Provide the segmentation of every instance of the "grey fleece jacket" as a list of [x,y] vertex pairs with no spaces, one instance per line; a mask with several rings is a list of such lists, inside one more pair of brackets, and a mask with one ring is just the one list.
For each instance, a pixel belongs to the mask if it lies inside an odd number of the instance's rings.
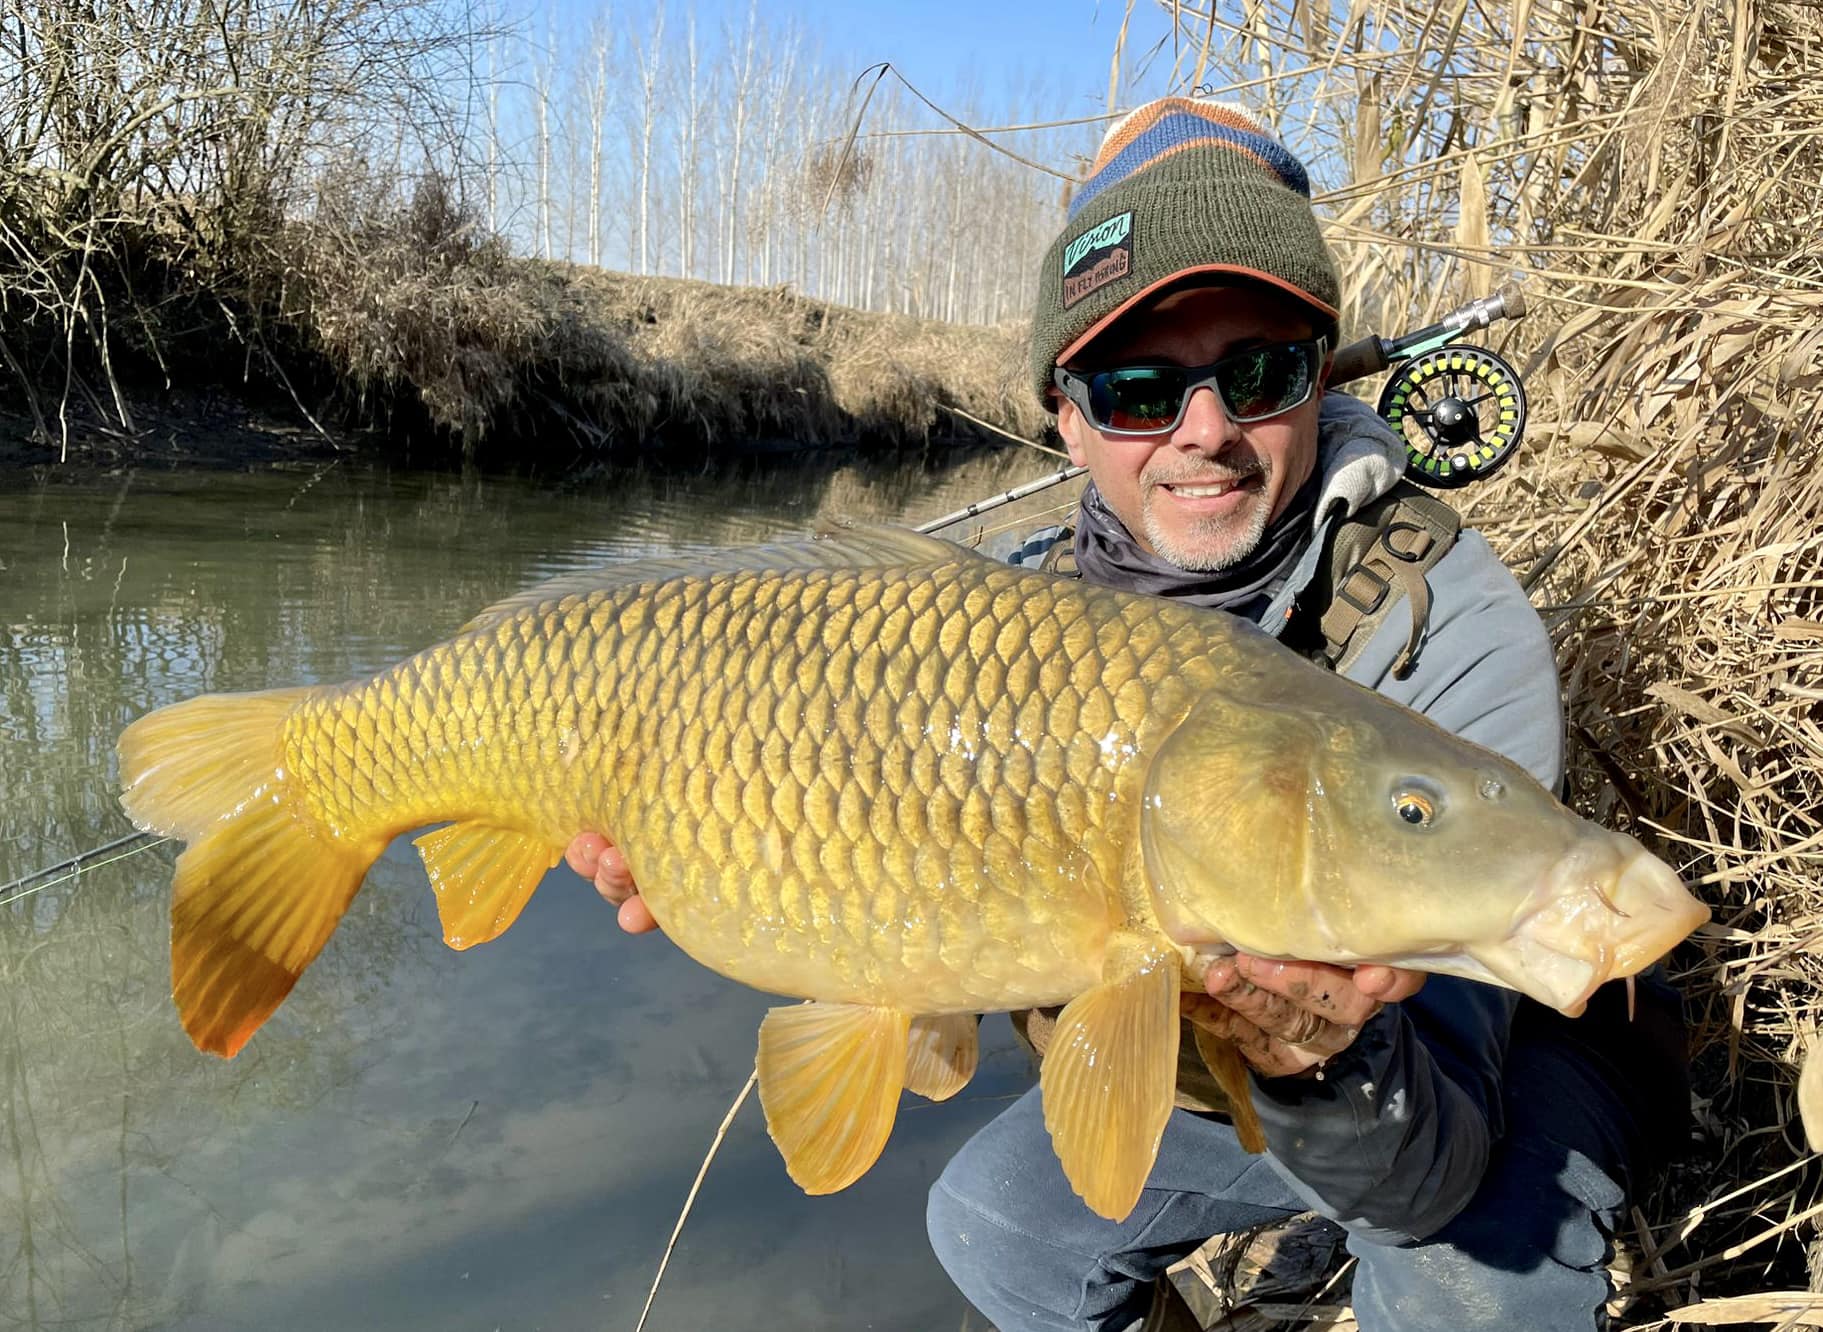
[[[1351,1045],[1315,1079],[1254,1079],[1254,1096],[1276,1168],[1311,1206],[1371,1243],[1403,1243],[1430,1236],[1463,1209],[1476,1191],[1502,1124],[1502,1065],[1519,995],[1505,989],[1451,977],[1432,976],[1417,995],[1374,1016]],[[1422,651],[1410,676],[1395,680],[1391,666],[1410,629],[1403,610],[1385,618],[1346,674],[1467,739],[1506,755],[1555,791],[1561,779],[1563,722],[1554,655],[1544,626],[1519,585],[1477,532],[1467,529],[1428,575],[1433,601]],[[1404,448],[1369,406],[1345,395],[1331,392],[1322,401],[1319,442],[1320,493],[1310,542],[1261,620],[1270,633],[1285,624],[1283,612],[1319,571],[1331,525],[1391,489],[1403,472]],[[1014,563],[1035,562],[1055,537],[1040,533],[1011,557]]]

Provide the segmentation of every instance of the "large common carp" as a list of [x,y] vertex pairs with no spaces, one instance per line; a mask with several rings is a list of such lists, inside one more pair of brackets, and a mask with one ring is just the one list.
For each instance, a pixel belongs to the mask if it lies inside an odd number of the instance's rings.
[[902,1088],[941,1099],[962,1087],[975,1065],[975,1013],[1067,1002],[1041,1073],[1047,1120],[1063,1169],[1091,1208],[1119,1218],[1137,1201],[1173,1101],[1180,990],[1195,987],[1211,956],[1234,950],[1336,963],[1387,962],[1506,984],[1573,1014],[1599,984],[1649,965],[1708,915],[1669,869],[1631,840],[1578,819],[1516,765],[1302,659],[1234,618],[999,564],[949,543],[896,530],[852,531],[823,540],[624,565],[547,583],[484,612],[450,639],[364,681],[188,700],[136,720],[120,738],[124,806],[137,824],[189,842],[177,863],[172,920],[173,995],[197,1046],[231,1056],[277,1007],[333,931],[373,861],[399,832],[450,820],[419,840],[448,944],[463,949],[505,931],[573,835],[595,829],[619,844],[654,916],[680,948],[728,978],[812,1003],[772,1009],[760,1027],[758,1063],[765,1118],[794,1179],[813,1193],[840,1189],[868,1170],[889,1135]]

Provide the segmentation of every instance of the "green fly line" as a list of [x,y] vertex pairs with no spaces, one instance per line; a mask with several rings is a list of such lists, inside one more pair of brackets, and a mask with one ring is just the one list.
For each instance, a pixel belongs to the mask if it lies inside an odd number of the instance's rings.
[[[47,889],[72,881],[88,873],[130,858],[164,845],[173,840],[168,837],[158,837],[103,860],[87,863],[91,857],[149,836],[143,833],[134,833],[0,886],[0,908]],[[73,866],[68,873],[20,891],[12,891],[66,866]]]

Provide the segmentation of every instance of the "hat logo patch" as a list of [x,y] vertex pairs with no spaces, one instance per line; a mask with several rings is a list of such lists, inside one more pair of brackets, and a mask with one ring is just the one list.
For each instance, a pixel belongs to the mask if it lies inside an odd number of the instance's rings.
[[1128,211],[1109,218],[1067,243],[1063,254],[1062,297],[1065,310],[1101,287],[1131,273],[1133,262],[1132,212]]

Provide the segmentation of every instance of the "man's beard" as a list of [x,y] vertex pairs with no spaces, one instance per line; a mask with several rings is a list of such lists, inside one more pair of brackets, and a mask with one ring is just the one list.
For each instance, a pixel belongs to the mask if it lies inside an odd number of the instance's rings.
[[[1153,551],[1179,568],[1192,572],[1217,573],[1240,564],[1260,546],[1270,522],[1269,506],[1265,502],[1272,476],[1270,465],[1256,458],[1252,467],[1241,469],[1226,478],[1170,478],[1148,483],[1147,493],[1142,496],[1141,511],[1143,535]],[[1252,489],[1249,508],[1240,516],[1191,520],[1183,536],[1165,530],[1150,499],[1166,484],[1208,484],[1218,480],[1250,481],[1258,477],[1258,487]]]

